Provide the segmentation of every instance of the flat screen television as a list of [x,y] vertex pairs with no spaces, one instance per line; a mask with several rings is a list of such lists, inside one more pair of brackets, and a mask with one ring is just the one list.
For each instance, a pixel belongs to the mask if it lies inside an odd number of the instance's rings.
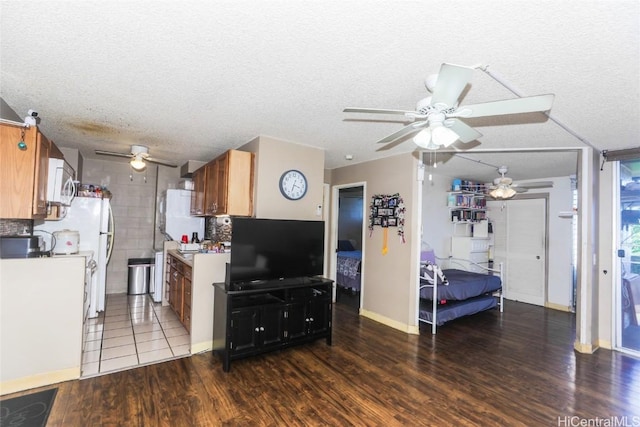
[[229,289],[247,289],[266,284],[303,279],[323,275],[324,259],[324,221],[267,219],[236,217],[232,222],[230,261],[227,270],[226,284]]

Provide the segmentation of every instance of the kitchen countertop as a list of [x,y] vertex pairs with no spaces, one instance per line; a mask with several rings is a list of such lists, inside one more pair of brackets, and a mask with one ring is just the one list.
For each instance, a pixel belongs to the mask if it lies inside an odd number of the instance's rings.
[[209,256],[223,255],[226,253],[202,252],[194,251],[184,252],[184,253],[176,249],[168,249],[167,253],[178,258],[180,260],[188,265],[193,266],[193,262],[194,256],[202,257]]

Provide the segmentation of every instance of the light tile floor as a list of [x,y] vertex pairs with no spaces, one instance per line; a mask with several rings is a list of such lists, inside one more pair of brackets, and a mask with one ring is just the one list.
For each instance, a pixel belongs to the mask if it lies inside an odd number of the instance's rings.
[[190,355],[189,334],[170,307],[156,303],[147,295],[108,294],[106,300],[105,311],[96,318],[88,320],[89,324],[82,356],[82,377],[88,377]]

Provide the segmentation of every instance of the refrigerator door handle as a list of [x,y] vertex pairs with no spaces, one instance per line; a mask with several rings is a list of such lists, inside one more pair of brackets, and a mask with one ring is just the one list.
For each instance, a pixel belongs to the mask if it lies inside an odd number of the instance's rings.
[[108,233],[100,233],[108,235],[108,251],[106,261],[107,265],[109,262],[112,254],[114,243],[115,227],[115,223],[112,210],[110,203],[108,210],[109,220]]

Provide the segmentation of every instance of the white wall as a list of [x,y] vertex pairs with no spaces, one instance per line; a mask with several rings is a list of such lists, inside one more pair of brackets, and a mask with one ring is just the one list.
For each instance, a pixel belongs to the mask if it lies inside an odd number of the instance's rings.
[[0,260],[1,283],[0,292],[0,395],[74,379],[80,378],[83,325],[84,273],[85,258],[74,257],[61,257]]
[[451,190],[451,177],[443,175],[432,174],[432,179],[430,182],[426,176],[423,187],[422,234],[422,244],[423,248],[432,248],[437,256],[443,258],[449,256],[450,250],[450,243],[453,227],[451,223],[449,210],[447,207],[447,192]]
[[[261,218],[311,220],[318,220],[322,219],[324,171],[324,162],[325,154],[324,150],[314,147],[285,141],[265,136],[260,136],[240,147],[239,150],[252,152],[256,153],[254,176],[254,217]],[[304,173],[308,181],[307,192],[303,199],[294,201],[286,199],[279,191],[279,181],[282,173],[290,169],[296,169]]]

